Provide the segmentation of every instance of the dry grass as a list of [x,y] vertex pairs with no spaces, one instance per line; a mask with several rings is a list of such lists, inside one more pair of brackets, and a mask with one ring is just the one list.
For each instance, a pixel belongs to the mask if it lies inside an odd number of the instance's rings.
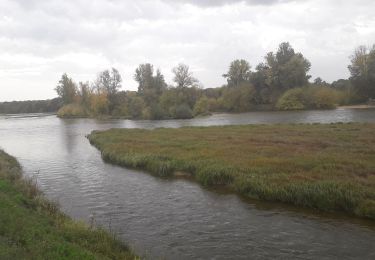
[[205,185],[224,185],[249,197],[273,201],[279,201],[326,211],[342,211],[359,216],[375,219],[375,124],[347,124],[261,125],[205,127],[192,127],[176,129],[157,129],[153,130],[131,129],[114,129],[102,132],[93,132],[89,137],[90,142],[101,150],[103,159],[124,166],[145,169],[160,176],[170,176],[177,172],[188,172],[199,182]]

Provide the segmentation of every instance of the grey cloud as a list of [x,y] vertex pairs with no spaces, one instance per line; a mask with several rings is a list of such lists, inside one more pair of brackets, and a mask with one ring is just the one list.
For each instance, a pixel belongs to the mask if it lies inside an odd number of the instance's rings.
[[[266,52],[275,50],[281,41],[290,41],[294,48],[304,54],[312,63],[311,74],[315,77],[319,76],[329,81],[347,76],[348,57],[356,46],[362,44],[370,45],[374,43],[375,35],[375,19],[371,12],[375,7],[374,0],[362,0],[357,2],[338,0],[303,0],[299,1],[279,0],[246,0],[141,0],[137,1],[125,0],[0,0],[0,77],[3,85],[26,90],[18,92],[31,93],[26,91],[31,86],[38,86],[39,92],[32,92],[34,96],[25,95],[25,99],[54,97],[53,87],[61,73],[66,72],[78,81],[93,79],[97,72],[109,66],[116,66],[123,75],[125,89],[136,89],[136,84],[132,79],[133,70],[139,63],[150,62],[161,68],[167,80],[171,80],[171,68],[180,62],[188,63],[205,87],[216,87],[226,82],[220,75],[224,73],[232,59],[243,58],[248,59],[253,67],[262,60]],[[12,95],[0,86],[3,99],[12,99]],[[239,6],[235,4],[248,3]]]
[[167,2],[172,2],[177,3],[175,2],[192,4],[198,6],[210,7],[226,5],[233,4],[241,3],[245,3],[249,5],[271,5],[283,2],[287,2],[292,0],[163,0]]

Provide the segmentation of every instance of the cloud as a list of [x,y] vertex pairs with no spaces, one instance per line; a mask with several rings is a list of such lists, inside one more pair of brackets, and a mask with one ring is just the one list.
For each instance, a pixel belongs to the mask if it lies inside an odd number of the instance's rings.
[[328,81],[348,77],[347,67],[352,50],[360,44],[373,45],[375,37],[375,18],[372,13],[375,8],[375,2],[369,0],[351,1],[335,0],[331,1],[317,0],[291,1],[261,1],[157,0],[129,1],[123,0],[80,0],[70,1],[52,0],[48,1],[28,0],[0,0],[0,88],[2,100],[49,98],[55,96],[53,89],[62,73],[66,72],[77,81],[93,80],[98,72],[112,66],[118,68],[124,79],[124,89],[136,89],[136,84],[131,76],[139,63],[150,62],[160,68],[169,82],[172,78],[171,68],[181,62],[187,63],[205,87],[218,87],[226,81],[220,76],[226,71],[231,60],[238,58],[246,58],[254,68],[263,58],[266,53],[275,50],[280,42],[289,41],[296,50],[303,53],[312,63],[311,74],[315,77],[319,76]]
[[286,2],[289,0],[164,0],[164,1],[172,3],[183,3],[190,4],[198,6],[210,7],[217,6],[227,5],[241,3],[245,3],[249,5],[271,5],[284,2]]

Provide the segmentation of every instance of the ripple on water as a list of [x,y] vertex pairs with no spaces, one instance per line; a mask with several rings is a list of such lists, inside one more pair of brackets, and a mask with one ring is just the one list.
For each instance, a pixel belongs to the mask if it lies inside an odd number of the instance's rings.
[[260,112],[235,115],[217,115],[200,119],[157,121],[101,120],[82,119],[62,120],[52,116],[27,118],[23,117],[0,117],[0,146],[19,159],[28,176],[35,175],[41,188],[49,198],[59,202],[66,213],[76,218],[88,221],[93,215],[96,223],[112,230],[121,238],[135,248],[136,252],[147,255],[152,259],[163,257],[167,259],[327,259],[375,259],[375,227],[373,222],[343,218],[337,215],[326,214],[322,215],[281,205],[249,201],[232,194],[222,194],[203,189],[199,185],[183,180],[163,180],[141,172],[104,164],[99,152],[88,143],[85,135],[96,129],[105,129],[116,127],[146,128],[197,125],[297,122],[325,122],[344,121],[375,122],[375,110],[338,110],[330,111],[274,112]]

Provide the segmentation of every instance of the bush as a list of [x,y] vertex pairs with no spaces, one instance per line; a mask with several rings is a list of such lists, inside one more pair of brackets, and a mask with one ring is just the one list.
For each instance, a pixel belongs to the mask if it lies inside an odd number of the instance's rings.
[[178,119],[188,119],[193,117],[193,113],[190,107],[186,104],[182,104],[182,105],[177,106],[175,112],[175,118]]
[[313,109],[331,109],[335,108],[338,103],[340,99],[340,95],[339,91],[333,89],[328,87],[323,87],[309,86],[311,87],[298,88],[294,88],[287,91],[279,98],[276,104],[276,108],[280,110],[290,110]]
[[164,119],[166,117],[165,114],[166,114],[159,104],[153,104],[148,107],[145,108],[142,113],[142,117],[143,119],[156,120]]
[[304,95],[303,90],[302,88],[295,88],[287,91],[281,96],[277,102],[276,107],[277,109],[282,110],[301,110],[306,108],[304,99]]
[[331,109],[335,108],[338,101],[339,96],[337,91],[328,87],[311,87],[307,89],[305,98],[307,102],[307,106],[310,108],[321,109]]
[[199,115],[205,115],[209,114],[209,101],[207,97],[205,96],[203,96],[197,101],[194,107],[194,116]]
[[59,109],[57,113],[57,116],[62,118],[65,117],[87,117],[88,115],[88,113],[84,107],[78,104],[68,104]]
[[255,90],[253,86],[249,84],[243,84],[239,86],[227,88],[224,90],[222,99],[223,105],[226,111],[235,112],[244,112],[249,111],[254,108],[255,102],[254,103],[255,94]]

